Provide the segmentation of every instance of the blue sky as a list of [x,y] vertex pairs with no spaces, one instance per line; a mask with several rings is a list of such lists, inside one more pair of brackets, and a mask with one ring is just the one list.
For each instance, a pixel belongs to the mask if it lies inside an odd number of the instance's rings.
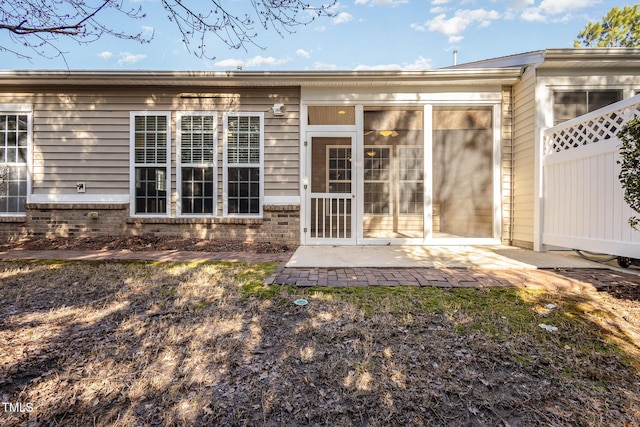
[[[158,0],[123,0],[133,6],[141,6],[147,14],[146,19],[126,21],[121,17],[107,23],[113,27],[124,25],[131,31],[153,34],[153,40],[147,44],[121,40],[106,36],[95,42],[85,45],[60,39],[56,45],[65,53],[66,62],[59,58],[50,59],[33,56],[31,60],[20,59],[10,52],[0,52],[1,69],[66,69],[112,70],[229,70],[241,66],[246,70],[368,70],[373,69],[396,70],[415,70],[432,69],[452,65],[454,49],[458,51],[458,63],[467,62],[548,48],[572,47],[577,34],[589,20],[599,21],[613,6],[627,5],[610,1],[586,0],[341,0],[334,7],[335,17],[318,19],[283,38],[274,32],[260,32],[256,40],[263,48],[248,45],[247,50],[232,50],[214,37],[208,39],[209,53],[215,59],[201,59],[188,52],[182,43],[179,32],[168,20]],[[236,8],[247,0],[227,0]],[[0,42],[8,45],[7,34],[0,34]],[[190,0],[195,5],[206,4],[201,0]]]

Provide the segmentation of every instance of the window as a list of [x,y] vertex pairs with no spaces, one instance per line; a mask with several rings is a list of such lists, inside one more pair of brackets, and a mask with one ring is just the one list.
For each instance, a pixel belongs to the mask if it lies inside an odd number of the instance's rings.
[[327,188],[329,193],[351,193],[351,177],[352,165],[351,148],[346,146],[327,146]]
[[397,153],[399,165],[399,204],[398,209],[400,214],[422,214],[424,210],[424,169],[423,165],[424,153],[423,147],[419,146],[407,146],[397,146]]
[[134,208],[134,213],[146,215],[160,214],[165,215],[169,214],[170,174],[170,134],[169,130],[170,118],[170,113],[159,113],[131,112],[131,156],[133,163],[132,172]]
[[179,196],[178,209],[180,215],[216,215],[216,188],[217,118],[215,113],[204,113],[191,112],[177,114],[177,126],[179,130],[177,134],[178,158],[178,182]]
[[391,210],[390,202],[391,186],[391,147],[375,146],[364,146],[364,214],[390,214]]
[[558,91],[554,92],[554,104],[553,108],[554,120],[554,126],[563,122],[580,116],[619,101],[622,99],[622,91],[618,90],[580,90],[578,91]]
[[224,169],[223,173],[224,183],[224,215],[243,215],[258,216],[262,214],[263,156],[263,143],[264,113],[227,113],[225,117],[224,142]]
[[28,189],[28,169],[27,164],[28,160],[29,121],[30,115],[23,113],[21,114],[0,114],[0,215],[15,214],[24,214],[26,210],[26,205]]

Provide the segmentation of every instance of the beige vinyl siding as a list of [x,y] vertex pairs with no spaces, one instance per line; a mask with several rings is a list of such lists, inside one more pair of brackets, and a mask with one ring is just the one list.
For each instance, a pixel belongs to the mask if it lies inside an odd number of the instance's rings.
[[34,194],[76,194],[76,182],[85,182],[87,195],[108,194],[128,194],[129,153],[128,148],[129,131],[127,110],[119,110],[114,104],[120,100],[116,98],[106,101],[90,95],[76,94],[72,96],[57,96],[49,93],[38,97],[38,102],[34,103]]
[[[180,111],[210,111],[218,113],[218,174],[222,173],[223,112],[233,111],[265,113],[264,191],[266,196],[299,196],[299,88],[276,88],[216,89],[195,91],[191,88],[187,91],[148,88],[142,89],[120,87],[111,89],[63,91],[64,89],[40,88],[34,94],[26,91],[0,95],[0,103],[29,103],[33,105],[34,127],[34,161],[33,194],[76,195],[76,182],[86,182],[86,196],[95,198],[103,194],[129,196],[130,111],[172,111],[171,136],[172,184],[172,209],[175,213],[176,184],[175,179],[176,143],[175,112]],[[275,103],[285,103],[286,116],[275,117],[267,110]],[[218,189],[221,196],[222,176],[218,176]]]
[[[269,112],[265,114],[264,163],[265,196],[299,196],[299,150],[300,142],[299,119],[299,98],[291,98],[286,106],[286,113],[284,117],[274,117]],[[266,111],[263,109],[254,111]]]
[[514,88],[513,157],[513,213],[512,236],[513,244],[520,246],[533,247],[534,233],[534,199],[535,161],[535,133],[536,113],[535,90],[536,76],[535,69],[531,67],[525,71],[521,81]]

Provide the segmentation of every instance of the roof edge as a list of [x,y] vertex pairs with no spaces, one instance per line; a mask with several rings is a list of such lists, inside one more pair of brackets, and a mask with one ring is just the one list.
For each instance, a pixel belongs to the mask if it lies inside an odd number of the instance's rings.
[[627,59],[631,56],[636,56],[640,58],[640,48],[623,47],[601,48],[594,47],[596,48],[551,48],[544,50],[544,57],[545,61],[556,60],[581,60],[585,59],[594,60],[599,60],[603,59],[612,60]]
[[454,65],[442,68],[443,70],[462,69],[485,68],[497,68],[524,67],[533,64],[541,63],[544,58],[544,50],[536,50],[538,51],[533,51],[492,58]]
[[616,64],[623,62],[627,62],[640,63],[640,48],[615,47],[613,48],[552,48],[481,60],[443,68],[444,70],[478,68],[493,67],[493,68],[506,67],[528,66],[531,65],[542,68],[566,67],[568,63],[576,61],[584,62],[586,64],[592,64],[594,68],[602,67],[603,63],[607,65]]
[[330,85],[387,85],[455,81],[518,80],[522,71],[520,67],[475,69],[408,71],[221,71],[119,71],[79,70],[75,71],[47,70],[30,71],[26,70],[8,71],[0,71],[0,85],[9,86],[31,85],[94,86],[260,86],[304,86],[308,84],[315,85],[319,83]]

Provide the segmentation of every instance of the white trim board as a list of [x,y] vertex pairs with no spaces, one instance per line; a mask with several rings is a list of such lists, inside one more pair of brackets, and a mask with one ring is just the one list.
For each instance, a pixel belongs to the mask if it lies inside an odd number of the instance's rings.
[[99,194],[95,195],[79,194],[32,194],[28,203],[47,203],[80,204],[99,204],[122,203],[129,203],[130,199],[128,194]]
[[263,203],[264,201],[264,205],[300,205],[301,201],[301,196],[264,196]]

